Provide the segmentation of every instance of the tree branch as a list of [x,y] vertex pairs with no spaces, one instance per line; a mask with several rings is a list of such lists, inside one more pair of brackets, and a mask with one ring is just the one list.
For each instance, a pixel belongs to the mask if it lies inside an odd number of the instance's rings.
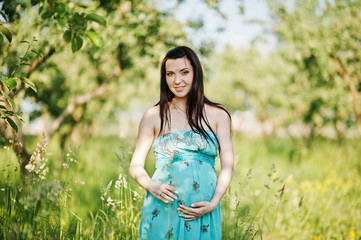
[[[47,54],[45,54],[42,58],[38,59],[34,62],[33,62],[31,66],[28,70],[25,75],[26,78],[29,78],[34,71],[46,61],[56,52],[62,47],[66,45],[68,43],[64,42],[66,43],[62,43],[60,46],[52,47],[50,48]],[[20,91],[24,89],[25,85],[22,81],[21,84],[17,87],[16,91],[10,94],[9,96],[12,98],[16,96]]]
[[346,72],[340,61],[335,57],[332,59],[337,70],[346,83],[352,95],[354,112],[356,119],[356,124],[358,132],[361,138],[361,118],[360,101],[360,97],[358,92],[355,86],[352,82],[349,75]]
[[59,129],[61,125],[64,121],[66,117],[70,116],[74,111],[77,106],[83,105],[94,99],[103,95],[108,85],[114,78],[118,77],[121,73],[121,71],[119,67],[117,67],[112,75],[107,79],[96,89],[83,95],[78,96],[72,101],[58,118],[51,125],[46,133],[46,139],[50,139],[55,132]]

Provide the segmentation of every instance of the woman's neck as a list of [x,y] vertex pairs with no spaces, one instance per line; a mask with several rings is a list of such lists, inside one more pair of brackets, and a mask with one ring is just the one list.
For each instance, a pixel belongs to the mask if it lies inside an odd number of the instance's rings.
[[171,104],[175,105],[177,107],[183,109],[181,110],[186,110],[187,108],[187,99],[185,98],[173,98],[171,102]]

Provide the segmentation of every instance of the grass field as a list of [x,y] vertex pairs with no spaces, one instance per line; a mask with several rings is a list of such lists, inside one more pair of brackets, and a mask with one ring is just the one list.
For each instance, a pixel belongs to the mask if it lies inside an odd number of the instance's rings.
[[[309,147],[301,139],[251,139],[240,136],[234,136],[235,160],[235,174],[230,187],[222,201],[222,239],[361,239],[361,143],[359,139],[336,141],[325,139],[315,139]],[[134,138],[122,139],[115,137],[88,138],[81,146],[69,146],[62,161],[60,159],[57,139],[52,140],[44,154],[34,154],[34,161],[28,167],[33,178],[21,181],[16,156],[6,147],[0,150],[0,239],[137,239],[138,229],[144,192],[129,176],[127,171],[135,140]],[[150,175],[154,172],[154,159],[151,153],[147,161],[146,169]],[[27,141],[32,150],[36,148],[37,140],[28,136]],[[215,167],[219,171],[220,167],[219,160]]]

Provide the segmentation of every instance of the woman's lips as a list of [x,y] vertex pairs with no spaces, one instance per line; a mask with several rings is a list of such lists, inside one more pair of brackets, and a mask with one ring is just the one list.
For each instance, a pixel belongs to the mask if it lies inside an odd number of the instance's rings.
[[178,92],[184,91],[182,90],[186,87],[183,86],[181,87],[174,87],[174,89]]

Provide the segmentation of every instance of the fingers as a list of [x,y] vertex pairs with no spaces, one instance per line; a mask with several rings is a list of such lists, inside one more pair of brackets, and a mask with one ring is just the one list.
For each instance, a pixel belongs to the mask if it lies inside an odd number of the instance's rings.
[[172,201],[173,202],[176,198],[177,200],[177,196],[172,193],[178,193],[175,189],[175,188],[167,184],[161,184],[159,187],[159,195],[158,193],[155,197],[160,200],[164,202],[165,203],[169,203],[167,202]]
[[181,205],[176,209],[182,212],[183,213],[179,214],[180,217],[184,217],[185,221],[189,221],[194,220],[212,211],[208,207],[210,203],[208,202],[199,202],[191,205],[193,207],[187,207],[183,205]]
[[209,203],[207,202],[202,201],[204,202],[198,202],[191,204],[191,207],[195,208],[207,206]]
[[[169,203],[167,202],[172,201],[173,203],[174,199],[176,199],[178,198],[169,192],[165,193],[163,191],[160,196],[162,201],[166,203]],[[173,198],[168,195],[170,194],[174,196]]]
[[168,191],[164,193],[169,197],[172,198],[172,200],[172,202],[174,198],[175,199],[177,199],[177,196],[172,193],[173,192]]
[[198,218],[203,215],[198,211],[200,210],[196,209],[189,208],[181,204],[177,210],[181,211],[182,213],[178,215],[185,218],[185,220],[188,220],[193,219],[191,220]]
[[163,184],[161,185],[165,185],[164,186],[167,190],[176,194],[178,194],[178,190],[177,192],[176,189],[174,187],[167,184]]
[[184,205],[179,205],[181,206],[177,209],[179,210],[183,212],[184,213],[179,214],[179,216],[184,218],[186,220],[184,221],[189,221],[194,220],[202,216],[201,215],[199,212],[198,212],[190,208],[185,207]]
[[181,214],[178,216],[183,217],[184,217],[185,221],[191,221],[196,219],[200,217],[199,216],[189,215]]

